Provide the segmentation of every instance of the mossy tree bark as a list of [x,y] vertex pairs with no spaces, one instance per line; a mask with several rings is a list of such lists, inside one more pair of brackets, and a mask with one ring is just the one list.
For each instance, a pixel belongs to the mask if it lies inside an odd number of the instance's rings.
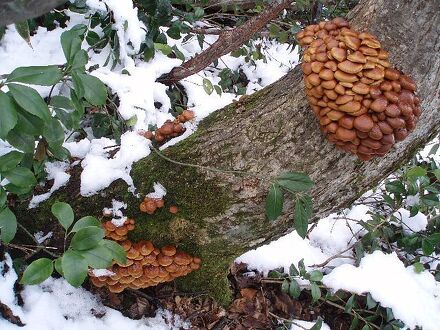
[[167,205],[173,204],[179,206],[179,213],[173,216],[164,208],[152,216],[140,214],[138,208],[139,200],[128,192],[125,184],[117,182],[101,194],[88,198],[79,197],[78,180],[72,179],[70,185],[33,213],[17,210],[21,221],[28,225],[32,223],[48,229],[48,211],[53,200],[66,200],[74,206],[79,215],[100,214],[103,207],[108,206],[112,198],[126,201],[129,205],[128,214],[136,218],[137,226],[131,239],[150,239],[159,245],[171,243],[203,259],[202,269],[177,282],[182,289],[188,291],[207,291],[222,303],[228,302],[230,294],[226,277],[230,263],[240,254],[276,239],[292,230],[293,203],[285,201],[283,216],[273,224],[265,216],[264,203],[269,183],[260,177],[270,179],[283,172],[296,171],[308,173],[316,184],[311,193],[314,204],[314,218],[318,219],[349,204],[412,157],[417,150],[438,133],[440,126],[439,106],[440,102],[440,65],[439,50],[440,4],[437,0],[392,2],[384,0],[364,0],[350,14],[352,26],[360,30],[367,29],[381,40],[385,49],[391,52],[392,63],[411,76],[417,83],[422,102],[423,113],[415,131],[404,141],[397,144],[387,156],[363,163],[353,156],[339,151],[325,140],[306,101],[300,68],[296,68],[279,81],[237,103],[216,112],[201,122],[195,134],[163,152],[166,156],[177,161],[224,169],[258,173],[258,177],[213,172],[171,163],[153,153],[133,166],[132,173],[139,193],[143,195],[151,191],[153,182],[161,182],[168,190]]

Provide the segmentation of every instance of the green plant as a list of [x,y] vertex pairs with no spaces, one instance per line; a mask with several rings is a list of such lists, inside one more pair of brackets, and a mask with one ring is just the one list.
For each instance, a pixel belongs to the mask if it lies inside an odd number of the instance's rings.
[[[87,216],[74,221],[74,214],[72,209],[69,204],[62,202],[57,202],[52,205],[51,211],[65,230],[64,245],[64,250],[63,255],[54,260],[47,258],[40,258],[34,261],[28,266],[24,272],[20,283],[25,284],[38,284],[44,281],[52,274],[54,269],[68,281],[72,286],[77,287],[83,283],[87,275],[89,267],[97,269],[101,269],[108,268],[115,259],[119,263],[126,263],[126,254],[123,248],[116,242],[104,239],[104,231],[99,220],[91,216]],[[70,244],[66,250],[66,243],[69,238]]]

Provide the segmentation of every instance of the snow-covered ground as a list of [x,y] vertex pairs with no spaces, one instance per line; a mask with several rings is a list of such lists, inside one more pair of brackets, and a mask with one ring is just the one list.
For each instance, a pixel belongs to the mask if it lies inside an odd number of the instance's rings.
[[[236,260],[248,264],[250,268],[266,273],[275,268],[282,267],[287,268],[303,259],[307,269],[321,269],[326,273],[322,283],[334,290],[343,289],[359,294],[369,292],[382,306],[392,308],[394,315],[411,328],[419,326],[426,330],[440,330],[440,285],[427,270],[417,274],[412,267],[406,267],[395,253],[388,254],[378,251],[365,256],[358,267],[354,266],[353,256],[349,249],[363,231],[358,221],[371,221],[367,205],[357,205],[341,214],[333,214],[319,222],[307,239],[302,239],[294,232],[268,245],[247,253]],[[95,194],[120,178],[126,181],[134,193],[133,179],[129,175],[132,163],[150,154],[148,141],[137,134],[136,130],[145,130],[151,125],[159,126],[173,117],[169,112],[171,104],[164,85],[155,81],[158,77],[181,64],[181,60],[169,58],[159,52],[147,63],[132,55],[138,51],[145,32],[143,24],[139,21],[131,1],[104,0],[113,11],[120,44],[122,63],[112,68],[103,65],[110,51],[109,45],[98,54],[90,50],[88,66],[100,65],[92,74],[102,80],[120,99],[119,114],[126,120],[137,117],[132,131],[125,132],[121,138],[120,148],[112,158],[107,156],[117,142],[107,138],[94,138],[90,130],[86,139],[75,141],[73,136],[64,145],[80,162],[56,162],[45,165],[49,179],[55,179],[51,191],[33,198],[29,207],[35,207],[70,180],[68,169],[74,166],[82,166],[81,195],[88,196]],[[62,279],[49,279],[39,286],[26,286],[23,293],[24,305],[18,306],[13,287],[17,277],[8,256],[0,265],[0,301],[8,306],[26,325],[23,329],[0,318],[0,330],[117,329],[171,329],[189,326],[166,311],[160,311],[155,318],[131,320],[111,308],[102,306],[97,298],[82,288],[75,289]],[[66,29],[58,28],[50,32],[40,27],[35,35],[31,37],[32,48],[20,37],[13,26],[9,26],[0,44],[0,74],[7,74],[18,66],[64,64],[64,57],[59,41],[61,33],[79,23],[89,24],[83,15],[69,12],[70,20]],[[257,60],[254,65],[244,62],[243,58],[226,55],[219,62],[219,68],[242,69],[248,78],[247,95],[252,93],[279,79],[298,63],[298,52],[287,45],[261,39],[262,51],[267,54],[266,61]],[[198,121],[238,98],[234,93],[207,94],[203,87],[203,78],[210,79],[214,85],[219,82],[218,71],[209,69],[181,81],[188,96],[188,104],[196,115],[196,122],[187,124],[185,134],[170,141],[164,147],[171,145],[188,136],[196,130]],[[408,211],[401,209],[396,215],[407,229],[416,232],[426,228],[426,216],[419,214],[411,218]],[[170,45],[175,45],[188,59],[201,50],[198,41],[194,38],[187,41],[169,39]],[[95,10],[106,10],[101,1],[87,0],[88,4]],[[12,150],[8,144],[0,140],[0,156]],[[206,36],[204,48],[216,40],[217,36]],[[48,95],[50,88],[38,86],[37,90],[44,96]],[[59,85],[53,92],[64,93],[65,86]],[[297,320],[297,324],[309,328],[314,325]],[[326,261],[343,252],[341,257]],[[155,102],[160,102],[160,109],[155,108]],[[97,26],[95,32],[103,34]],[[84,42],[83,49],[90,47]],[[330,329],[326,324],[322,329]]]

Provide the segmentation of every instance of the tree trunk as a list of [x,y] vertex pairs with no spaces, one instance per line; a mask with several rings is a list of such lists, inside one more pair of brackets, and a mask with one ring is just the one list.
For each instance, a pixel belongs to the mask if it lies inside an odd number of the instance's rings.
[[236,257],[249,250],[268,243],[292,231],[292,202],[285,201],[283,216],[272,224],[265,216],[265,199],[269,183],[261,177],[270,179],[285,171],[306,172],[316,183],[311,193],[314,204],[314,220],[347,206],[364,192],[373,187],[403,163],[409,160],[417,150],[438,133],[440,126],[438,111],[440,100],[440,63],[439,52],[440,2],[435,0],[425,1],[407,1],[364,0],[349,14],[353,28],[360,30],[367,29],[378,37],[385,49],[391,52],[391,61],[416,81],[422,102],[423,113],[415,131],[404,141],[397,144],[386,157],[364,162],[349,154],[341,152],[325,140],[306,100],[300,67],[296,68],[279,81],[237,103],[217,111],[201,122],[197,131],[184,141],[164,151],[165,156],[178,161],[223,169],[258,173],[259,178],[214,172],[173,164],[154,154],[133,165],[132,174],[139,193],[143,195],[151,191],[153,182],[161,182],[168,190],[167,205],[174,204],[180,208],[176,216],[164,209],[152,216],[140,214],[138,208],[140,201],[128,192],[125,184],[118,182],[102,194],[89,198],[79,197],[79,182],[72,177],[70,185],[41,207],[35,214],[21,213],[20,220],[27,225],[33,223],[48,230],[48,210],[55,199],[72,202],[79,215],[99,215],[103,207],[109,205],[112,198],[126,201],[129,205],[128,214],[136,218],[137,226],[131,239],[150,239],[159,245],[173,242],[178,247],[202,258],[203,265],[201,269],[178,281],[180,288],[187,291],[207,291],[222,303],[228,303],[230,296],[226,275],[230,264]]
[[0,2],[0,26],[8,25],[15,22],[23,21],[27,19],[37,17],[66,2],[66,0],[25,0],[27,1],[19,0],[5,0]]

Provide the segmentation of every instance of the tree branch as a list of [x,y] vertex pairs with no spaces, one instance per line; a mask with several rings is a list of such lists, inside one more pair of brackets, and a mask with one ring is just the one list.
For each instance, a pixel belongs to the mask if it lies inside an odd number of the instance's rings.
[[159,78],[158,81],[167,84],[171,84],[177,82],[202,70],[208,66],[214,61],[224,55],[225,55],[238,48],[260,30],[269,22],[277,17],[281,11],[291,6],[291,0],[284,0],[279,2],[275,2],[267,7],[257,16],[251,18],[243,25],[231,30],[227,30],[222,32],[216,42],[208,48],[193,58],[184,63],[180,66],[173,69],[170,73]]

